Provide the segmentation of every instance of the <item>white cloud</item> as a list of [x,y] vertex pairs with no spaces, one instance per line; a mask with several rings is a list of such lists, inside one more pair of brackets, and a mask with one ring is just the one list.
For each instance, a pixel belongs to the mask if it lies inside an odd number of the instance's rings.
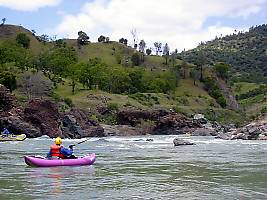
[[54,6],[58,5],[61,1],[62,0],[0,0],[0,6],[9,8],[14,10],[25,11],[35,11],[42,7],[50,6]]
[[157,40],[163,43],[167,42],[173,48],[177,48],[180,50],[184,48],[188,49],[196,46],[201,41],[206,41],[212,39],[217,35],[233,33],[234,29],[238,28],[225,27],[219,24],[208,27],[203,26],[204,22],[210,17],[247,17],[253,14],[260,12],[262,6],[267,0],[203,0],[124,0],[95,0],[85,4],[79,13],[75,15],[64,15],[61,23],[52,31],[60,35],[64,35],[76,39],[78,31],[83,30],[94,40],[102,34],[108,36],[113,40],[117,40],[122,37],[126,37],[131,41],[130,29],[136,28],[139,39],[144,39],[147,43],[152,44]]

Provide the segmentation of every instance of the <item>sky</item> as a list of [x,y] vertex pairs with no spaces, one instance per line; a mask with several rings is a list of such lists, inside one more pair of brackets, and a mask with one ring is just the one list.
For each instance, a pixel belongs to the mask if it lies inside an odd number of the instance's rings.
[[184,49],[188,50],[197,46],[201,41],[205,42],[213,39],[217,36],[231,34],[236,31],[247,31],[251,26],[267,24],[267,0],[0,0],[0,19],[6,18],[6,24],[21,25],[30,30],[35,30],[38,35],[46,34],[58,38],[77,38],[79,30],[85,31],[90,38],[90,41],[96,41],[100,35],[109,36],[110,40],[117,41],[121,38],[127,38],[130,45],[134,42],[131,34],[131,30],[136,30],[138,40],[144,39],[147,44],[147,48],[152,47],[154,42],[168,43],[172,51],[176,48],[180,51]]

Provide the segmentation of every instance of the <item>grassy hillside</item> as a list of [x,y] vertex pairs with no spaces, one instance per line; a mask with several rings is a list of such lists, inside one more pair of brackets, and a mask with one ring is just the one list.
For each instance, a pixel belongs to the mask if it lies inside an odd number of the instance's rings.
[[266,51],[267,41],[267,25],[263,23],[263,25],[250,28],[249,32],[241,32],[230,35],[223,37],[217,38],[213,40],[204,43],[202,42],[197,48],[187,51],[181,53],[180,57],[190,62],[194,62],[198,56],[198,52],[202,51],[207,59],[207,64],[212,65],[217,62],[223,62],[227,63],[231,65],[231,76],[232,80],[237,81],[263,82],[267,83],[267,55]]
[[234,88],[234,92],[237,97],[238,100],[241,107],[245,112],[247,115],[253,117],[257,115],[257,113],[266,112],[267,110],[267,85],[265,84],[258,84],[254,83],[240,82],[241,83],[236,83],[233,88]]
[[[186,70],[186,79],[180,78],[178,87],[174,90],[163,93],[141,93],[139,92],[131,94],[113,94],[95,89],[91,90],[85,89],[79,82],[73,95],[70,79],[63,77],[63,82],[57,83],[54,93],[53,98],[57,100],[61,100],[67,102],[71,102],[77,107],[90,111],[93,115],[97,115],[97,108],[103,106],[117,105],[115,107],[131,106],[148,109],[153,108],[173,109],[186,115],[190,116],[195,113],[204,113],[211,119],[223,122],[237,122],[244,121],[244,116],[237,112],[221,108],[219,104],[210,96],[204,88],[204,84],[196,80],[196,86],[189,75],[191,69],[195,67],[189,64]],[[113,68],[118,66],[126,68],[131,68],[131,56],[135,53],[139,53],[134,49],[117,42],[112,41],[108,43],[90,43],[79,48],[76,40],[65,39],[67,46],[73,47],[78,52],[78,61],[87,61],[93,58],[100,58],[106,64],[108,68]],[[44,50],[48,50],[54,46],[55,42],[40,43],[31,32],[21,27],[9,25],[5,25],[0,28],[0,43],[7,40],[15,40],[17,33],[24,33],[31,39],[30,51],[37,54]],[[138,68],[145,69],[149,75],[156,71],[162,74],[169,69],[171,64],[166,65],[164,57],[158,56],[145,56],[144,61]],[[238,95],[246,92],[247,88],[253,89],[257,88],[258,84],[252,85],[242,83],[242,88],[235,92]],[[28,99],[17,91],[14,93],[22,100]],[[182,60],[176,59],[175,64],[177,66],[181,65]],[[16,73],[18,79],[23,73],[11,71]],[[212,71],[204,69],[205,75]]]
[[33,54],[37,54],[41,52],[42,49],[46,48],[45,45],[44,45],[38,41],[34,35],[28,30],[21,26],[9,25],[2,25],[4,26],[0,26],[0,43],[1,43],[7,40],[15,40],[17,35],[20,33],[25,33],[30,39],[30,49]]

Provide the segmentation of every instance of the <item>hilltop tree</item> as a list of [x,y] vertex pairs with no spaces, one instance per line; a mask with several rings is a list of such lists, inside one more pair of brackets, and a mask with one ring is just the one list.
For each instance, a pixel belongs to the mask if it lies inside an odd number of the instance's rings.
[[157,57],[162,50],[162,43],[158,42],[155,42],[154,44],[156,52]]
[[168,65],[169,53],[170,49],[167,43],[166,43],[163,49],[163,55],[165,58],[165,64]]
[[30,44],[30,38],[24,33],[19,33],[16,38],[16,40],[18,44],[22,45],[22,47],[27,48],[29,48]]
[[133,45],[136,50],[137,46],[137,31],[135,28],[131,30],[131,32],[133,39]]
[[40,35],[42,36],[37,36],[36,38],[38,41],[43,43],[44,44],[48,42],[49,42],[49,36],[45,34]]
[[3,18],[2,20],[2,24],[0,25],[4,25],[6,21],[6,18]]
[[110,38],[108,37],[105,38],[105,43],[109,43],[110,42]]
[[123,44],[127,46],[128,44],[128,40],[126,39],[125,38]]
[[146,45],[145,41],[143,40],[141,40],[139,44],[139,51],[143,53],[144,53]]
[[139,50],[141,53],[141,62],[144,62],[144,55],[146,44],[144,40],[141,40],[139,44]]
[[36,34],[36,32],[33,28],[31,31],[33,36],[37,35]]
[[106,37],[102,35],[98,38],[98,42],[105,42],[106,38]]
[[120,41],[119,42],[127,46],[128,42],[128,40],[123,38],[122,38],[118,40]]
[[79,49],[81,45],[85,45],[88,44],[90,38],[89,37],[85,32],[81,31],[79,31],[78,34],[77,42],[79,47]]

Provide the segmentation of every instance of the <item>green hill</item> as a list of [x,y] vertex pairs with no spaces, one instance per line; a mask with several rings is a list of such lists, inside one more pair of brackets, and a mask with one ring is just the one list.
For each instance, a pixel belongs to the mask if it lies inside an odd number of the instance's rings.
[[203,43],[203,42],[196,48],[191,50],[182,52],[179,56],[189,62],[194,62],[197,58],[198,52],[202,51],[206,57],[208,65],[212,65],[217,62],[224,62],[230,64],[231,68],[231,79],[236,82],[239,81],[259,82],[263,82],[267,83],[267,48],[266,50],[267,42],[267,24],[262,25],[250,28],[248,32],[240,32],[232,34],[227,36],[214,39],[214,40]]
[[[102,120],[97,108],[105,106],[118,107],[131,106],[148,109],[155,108],[173,109],[186,115],[190,116],[195,113],[202,113],[206,114],[208,118],[224,122],[234,122],[239,123],[244,121],[245,117],[241,112],[222,108],[209,94],[206,90],[204,83],[200,82],[191,74],[197,68],[192,64],[199,58],[189,57],[197,52],[199,47],[189,52],[183,52],[182,57],[191,62],[186,67],[182,67],[182,62],[179,58],[175,60],[175,68],[179,71],[174,72],[171,64],[165,65],[165,59],[161,56],[144,56],[144,61],[139,64],[139,66],[134,66],[131,59],[134,54],[140,55],[140,52],[126,45],[113,41],[106,43],[97,42],[97,43],[90,42],[86,45],[78,46],[77,40],[69,39],[65,39],[58,43],[60,41],[48,41],[40,42],[40,38],[22,27],[10,25],[0,26],[0,47],[9,41],[14,42],[18,33],[25,33],[30,39],[30,48],[23,51],[28,51],[34,56],[29,56],[29,59],[22,63],[12,59],[3,64],[3,69],[15,74],[20,83],[19,87],[25,87],[22,80],[25,76],[28,85],[39,84],[40,74],[37,82],[34,78],[34,73],[25,75],[25,70],[29,68],[34,70],[41,70],[53,83],[56,87],[54,88],[52,98],[58,101],[64,102],[69,106],[73,105],[86,110],[90,110],[91,114]],[[27,100],[27,96],[33,96],[41,94],[29,94],[30,89],[26,88],[27,95],[21,92],[21,88],[13,92],[19,97],[20,102]],[[86,77],[87,73],[94,73],[93,77],[87,77],[89,81],[95,81],[88,88],[81,82],[81,78]],[[73,56],[72,64],[67,66],[68,53],[77,55],[77,60]],[[206,76],[214,76],[213,70],[207,68],[204,70]],[[171,86],[175,73],[179,81],[176,87]],[[112,92],[109,87],[114,84],[118,87],[122,87],[122,90],[116,90]],[[228,90],[224,93],[232,92],[230,86],[224,86]],[[81,73],[81,70],[86,70],[78,78],[76,73]],[[72,94],[73,85],[75,81],[75,90]],[[210,64],[217,60],[209,60]],[[260,109],[252,111],[256,114]],[[60,70],[56,70],[51,67],[60,68]],[[101,61],[90,60],[97,58]],[[62,58],[65,54],[67,52],[67,57]],[[79,65],[82,62],[87,64]],[[79,67],[83,68],[74,71]],[[14,63],[19,68],[14,67]],[[109,80],[109,84],[104,84]],[[36,81],[35,83],[31,82],[28,81]],[[222,82],[221,85],[226,84]]]

